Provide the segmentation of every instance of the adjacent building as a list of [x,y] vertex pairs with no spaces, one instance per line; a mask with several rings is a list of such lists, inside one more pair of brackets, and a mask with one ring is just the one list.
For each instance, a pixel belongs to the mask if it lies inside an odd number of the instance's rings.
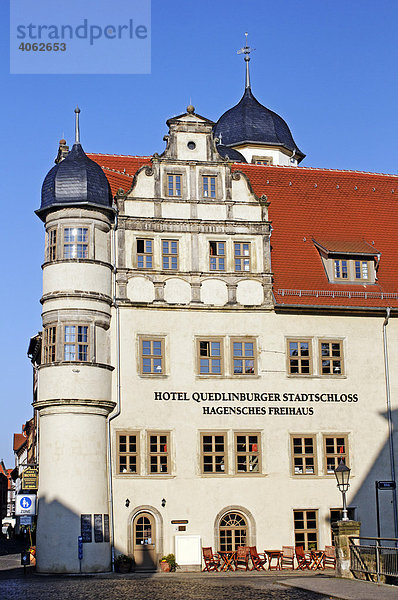
[[[361,521],[363,534],[375,535],[374,480],[395,479],[397,393],[398,377],[396,372],[398,288],[397,253],[398,177],[389,175],[298,167],[304,157],[284,120],[258,102],[251,90],[247,64],[246,87],[241,101],[214,123],[188,106],[186,112],[169,120],[165,151],[150,157],[85,154],[80,142],[78,108],[76,112],[76,140],[70,151],[62,139],[56,163],[43,182],[41,206],[36,212],[45,225],[45,255],[43,267],[43,345],[35,406],[39,416],[40,462],[37,567],[40,572],[109,571],[112,551],[133,555],[137,569],[155,569],[161,556],[174,551],[182,568],[200,569],[201,545],[223,550],[254,544],[260,550],[290,545],[321,548],[331,543],[331,523],[341,515],[341,501],[333,471],[342,459],[350,468],[349,516]],[[382,497],[382,535],[394,536],[397,530],[395,494],[388,490]],[[78,536],[83,537],[83,558],[78,561]]]

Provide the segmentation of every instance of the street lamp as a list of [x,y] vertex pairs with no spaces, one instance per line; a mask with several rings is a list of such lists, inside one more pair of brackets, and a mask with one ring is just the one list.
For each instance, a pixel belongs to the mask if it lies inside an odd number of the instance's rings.
[[338,467],[334,471],[336,478],[337,482],[337,486],[342,494],[343,504],[343,514],[342,521],[349,521],[348,516],[346,502],[346,493],[349,487],[350,470],[341,459]]

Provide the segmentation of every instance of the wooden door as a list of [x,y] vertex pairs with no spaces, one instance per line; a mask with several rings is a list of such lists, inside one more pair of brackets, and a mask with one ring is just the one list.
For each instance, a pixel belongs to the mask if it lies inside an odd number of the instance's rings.
[[136,565],[136,570],[142,570],[151,571],[157,569],[156,558],[155,535],[156,534],[154,517],[149,513],[140,513],[134,518],[133,525],[133,554]]

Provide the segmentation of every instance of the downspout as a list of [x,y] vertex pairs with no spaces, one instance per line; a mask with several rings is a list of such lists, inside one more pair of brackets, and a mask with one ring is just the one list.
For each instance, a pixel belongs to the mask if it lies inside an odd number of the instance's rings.
[[113,491],[112,468],[112,458],[111,429],[110,424],[112,420],[119,416],[121,411],[121,387],[120,364],[120,318],[119,307],[116,296],[116,267],[117,263],[116,256],[116,233],[118,222],[116,213],[114,226],[112,230],[113,278],[112,287],[113,285],[113,304],[115,308],[116,324],[116,363],[117,385],[117,399],[116,410],[108,418],[107,424],[108,428],[108,476],[109,498],[110,535],[111,547],[111,566],[113,572],[114,570],[115,547],[114,544],[114,514]]
[[[389,373],[388,351],[387,336],[387,326],[389,321],[391,309],[387,306],[386,315],[383,325],[384,360],[386,389],[387,411],[387,415],[389,435],[389,450],[390,456],[391,478],[392,481],[396,482],[395,458],[394,453],[393,427],[391,407],[391,399]],[[397,493],[395,488],[393,491],[393,502],[394,524],[395,538],[398,538],[398,529],[397,506]]]

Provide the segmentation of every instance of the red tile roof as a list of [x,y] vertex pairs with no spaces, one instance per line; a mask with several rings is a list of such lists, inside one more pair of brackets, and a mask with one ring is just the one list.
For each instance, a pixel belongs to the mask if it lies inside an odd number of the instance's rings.
[[14,452],[18,451],[23,445],[23,444],[27,442],[27,437],[23,434],[15,433],[13,439],[13,448]]
[[120,187],[126,192],[130,190],[133,181],[133,177],[140,167],[150,164],[151,157],[124,156],[120,155],[94,154],[87,154],[87,156],[99,164],[104,171],[110,184],[113,196],[114,196]]
[[[297,167],[267,166],[235,163],[231,166],[234,171],[242,171],[247,175],[257,196],[265,195],[270,203],[268,216],[272,222],[271,255],[276,303],[280,306],[298,305],[305,306],[398,307],[398,275],[397,260],[398,238],[398,177],[394,175]],[[329,244],[328,249],[345,248],[345,252],[373,247],[375,254],[381,253],[376,284],[358,285],[329,283],[318,251],[312,240]],[[143,157],[92,154],[88,155],[101,166],[107,176],[114,194],[120,186],[126,191],[130,189],[133,176],[140,167],[150,163],[150,157]]]
[[[398,270],[396,266],[398,242],[398,176],[390,175],[296,167],[287,167],[235,164],[232,168],[246,173],[257,196],[266,195],[269,202],[269,217],[272,221],[271,256],[274,279],[274,292],[277,303],[282,305],[349,306],[380,307],[387,306],[398,307]],[[334,284],[328,282],[319,253],[312,239],[327,239],[337,244],[348,241],[365,241],[381,253],[377,284],[364,285]]]

